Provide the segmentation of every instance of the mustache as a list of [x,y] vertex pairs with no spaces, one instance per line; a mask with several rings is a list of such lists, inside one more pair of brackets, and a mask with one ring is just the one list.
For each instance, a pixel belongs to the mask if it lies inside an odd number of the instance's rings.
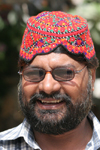
[[54,99],[59,100],[59,99],[66,102],[67,103],[71,103],[71,97],[66,94],[61,94],[60,92],[56,92],[51,94],[48,94],[42,91],[40,93],[36,93],[31,97],[30,102],[30,103],[34,103],[39,99],[51,98]]

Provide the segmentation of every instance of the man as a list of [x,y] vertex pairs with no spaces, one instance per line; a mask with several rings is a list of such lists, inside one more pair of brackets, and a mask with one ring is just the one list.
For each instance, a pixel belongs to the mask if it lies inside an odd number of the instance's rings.
[[23,36],[22,44],[20,50],[19,65],[19,69],[20,79],[18,91],[21,108],[25,116],[25,121],[17,127],[0,133],[0,150],[4,149],[13,150],[32,150],[30,149],[39,150],[95,150],[100,149],[100,126],[99,122],[95,116],[91,111],[92,103],[92,92],[94,88],[95,74],[96,69],[98,66],[98,61],[96,57],[95,51],[86,20],[79,16],[73,16],[70,14],[58,11],[54,11],[52,12],[43,12],[37,15],[38,16],[33,16],[28,20],[24,35]]

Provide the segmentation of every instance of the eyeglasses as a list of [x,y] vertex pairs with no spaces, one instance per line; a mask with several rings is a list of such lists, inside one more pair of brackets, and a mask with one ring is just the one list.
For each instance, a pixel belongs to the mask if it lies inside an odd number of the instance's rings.
[[18,73],[21,75],[23,75],[24,79],[29,82],[38,82],[42,81],[45,77],[46,73],[51,73],[53,78],[58,81],[68,81],[72,80],[75,76],[75,74],[77,74],[81,72],[85,67],[86,69],[86,66],[84,67],[80,70],[76,70],[71,67],[65,66],[67,67],[59,67],[55,68],[51,71],[47,71],[41,68],[39,68],[31,66],[28,66],[24,68],[22,72],[19,71]]

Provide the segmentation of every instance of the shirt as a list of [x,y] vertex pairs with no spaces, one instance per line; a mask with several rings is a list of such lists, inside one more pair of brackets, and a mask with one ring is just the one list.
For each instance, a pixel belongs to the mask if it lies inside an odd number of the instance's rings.
[[[14,128],[8,130],[0,133],[0,150],[41,150],[41,149],[37,143],[36,142],[31,128],[29,124],[25,118],[23,122],[24,123],[22,123],[18,126]],[[98,120],[94,114],[92,113],[94,112],[89,112],[88,117],[91,122],[92,120],[93,128],[93,134],[91,139],[88,143],[85,149],[86,150],[100,150],[100,124]]]

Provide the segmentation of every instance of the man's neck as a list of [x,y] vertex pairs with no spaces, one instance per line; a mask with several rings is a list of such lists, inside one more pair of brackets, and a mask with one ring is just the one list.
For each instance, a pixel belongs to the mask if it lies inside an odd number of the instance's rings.
[[60,149],[67,150],[65,149],[70,150],[81,150],[85,149],[85,148],[87,144],[90,140],[92,136],[92,129],[86,117],[78,126],[77,128],[73,130],[60,135],[52,135],[40,133],[36,131],[34,131],[34,135],[37,142],[42,149],[43,150],[62,150]]

